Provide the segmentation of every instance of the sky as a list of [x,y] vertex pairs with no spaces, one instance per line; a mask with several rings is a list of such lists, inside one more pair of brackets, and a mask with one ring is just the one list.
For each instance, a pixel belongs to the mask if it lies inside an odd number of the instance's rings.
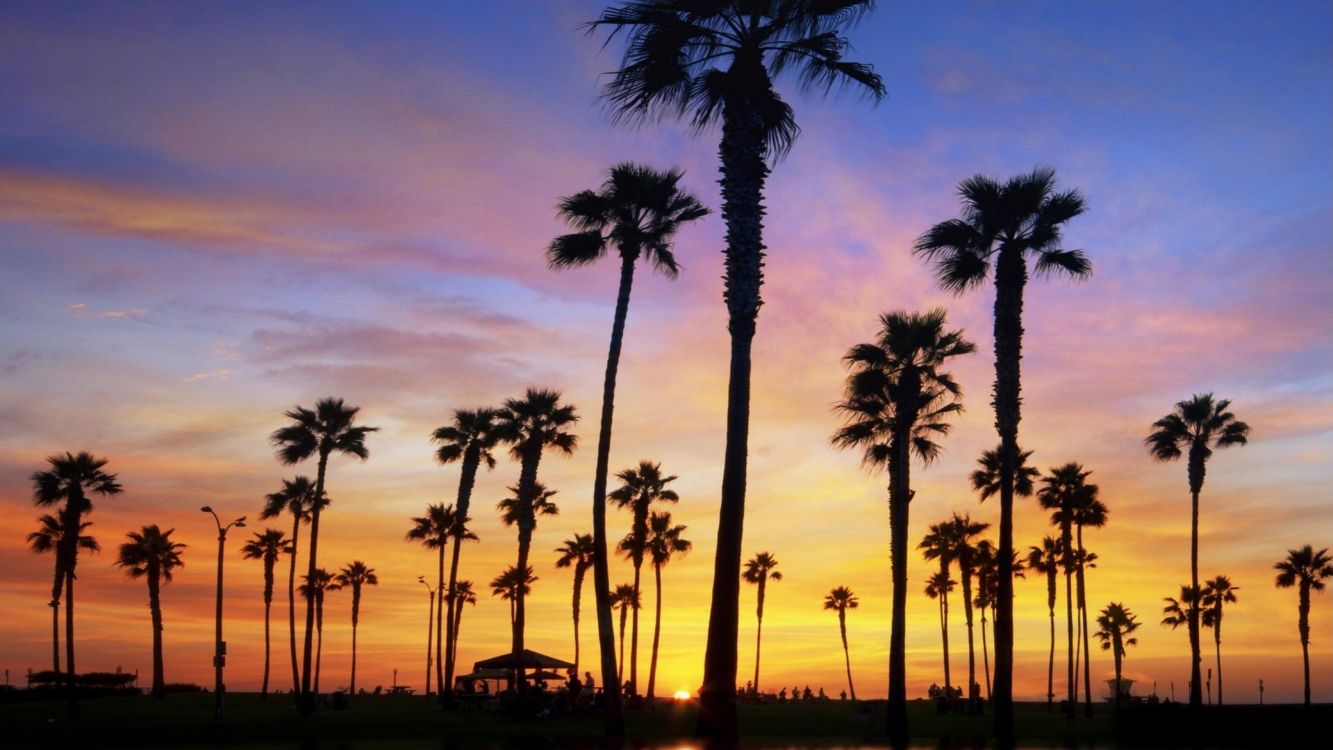
[[[627,160],[686,170],[682,184],[715,212],[678,234],[679,280],[638,272],[617,391],[613,471],[649,458],[677,477],[673,515],[695,547],[664,570],[659,691],[696,690],[701,680],[723,449],[727,356],[715,131],[695,134],[674,120],[633,128],[614,124],[598,98],[622,46],[581,28],[604,4],[563,2],[313,4],[5,3],[0,9],[0,544],[0,663],[19,684],[26,669],[48,668],[50,559],[25,548],[36,517],[29,477],[54,452],[88,450],[109,459],[126,492],[98,502],[90,520],[104,551],[80,561],[76,618],[80,669],[152,670],[146,589],[111,564],[125,532],[156,522],[186,544],[185,567],[163,591],[167,679],[211,684],[216,530],[199,505],[255,521],[265,493],[314,466],[282,467],[267,440],[287,409],[333,395],[361,407],[370,460],[333,459],[318,559],[330,569],[359,558],[377,570],[381,584],[364,594],[359,633],[359,683],[421,687],[430,551],[402,540],[414,514],[455,497],[459,467],[435,465],[428,435],[457,409],[495,405],[531,386],[556,388],[579,411],[579,451],[541,463],[561,510],[536,528],[527,643],[543,653],[572,657],[571,572],[554,568],[554,547],[588,529],[600,394],[616,284],[614,263],[562,273],[546,270],[544,247],[566,229],[554,213],[559,197],[599,185],[610,165]],[[1125,663],[1136,692],[1187,697],[1188,636],[1159,624],[1162,601],[1189,579],[1189,498],[1184,464],[1152,462],[1141,443],[1153,422],[1193,393],[1216,392],[1252,427],[1250,445],[1217,452],[1209,464],[1201,511],[1201,578],[1228,574],[1241,590],[1226,614],[1222,644],[1228,701],[1299,699],[1301,662],[1294,591],[1274,589],[1272,565],[1293,547],[1333,545],[1329,487],[1333,474],[1333,139],[1333,9],[1297,0],[1273,6],[1250,3],[883,2],[851,32],[852,58],[875,66],[889,93],[883,102],[783,88],[803,131],[789,156],[775,166],[766,194],[767,279],[755,341],[745,553],[773,552],[785,577],[767,589],[760,687],[845,687],[836,616],[820,607],[831,587],[849,585],[862,603],[847,619],[858,696],[886,694],[889,609],[887,480],[829,445],[849,347],[872,338],[880,312],[944,307],[979,351],[952,364],[967,406],[936,463],[914,467],[911,538],[956,511],[995,524],[996,503],[979,503],[966,482],[979,454],[997,442],[989,410],[992,286],[959,296],[943,292],[909,247],[924,229],[957,214],[956,184],[976,173],[1002,178],[1048,164],[1089,203],[1065,237],[1094,263],[1088,281],[1034,280],[1025,296],[1022,445],[1041,469],[1076,460],[1092,471],[1111,516],[1086,537],[1100,561],[1087,580],[1090,608],[1123,601],[1144,623]],[[229,689],[258,689],[263,651],[262,571],[232,532],[225,559]],[[516,538],[492,509],[519,472],[510,459],[479,477],[472,516],[480,542],[465,547],[460,574],[482,586],[515,559]],[[914,698],[943,677],[935,603],[921,592],[931,567],[914,551],[909,560],[908,691]],[[1017,582],[1015,694],[1044,698],[1049,639],[1044,583]],[[464,665],[508,650],[507,604],[484,594],[463,616],[459,661]],[[350,660],[350,596],[333,593],[326,604],[324,684],[344,685]],[[1314,699],[1333,701],[1333,595],[1314,596],[1311,654]],[[755,587],[741,589],[739,680],[753,675]],[[1021,550],[1050,532],[1044,512],[1022,500],[1015,515]],[[950,624],[954,676],[966,665],[966,630],[956,609]],[[1093,644],[1092,671],[1099,695],[1113,665]],[[275,641],[273,685],[288,689],[282,641]],[[596,650],[590,604],[583,624],[583,665]],[[611,512],[611,537],[628,531],[628,513]],[[613,584],[633,575],[618,559]]]

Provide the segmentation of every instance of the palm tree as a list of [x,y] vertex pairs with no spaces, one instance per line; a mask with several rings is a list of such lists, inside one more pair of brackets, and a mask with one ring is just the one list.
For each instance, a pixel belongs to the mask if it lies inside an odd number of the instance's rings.
[[[578,420],[574,406],[560,403],[561,396],[557,391],[529,388],[522,399],[508,399],[497,417],[497,438],[511,447],[511,456],[520,463],[520,477],[516,489],[518,538],[519,546],[516,570],[527,570],[531,539],[536,522],[537,503],[542,500],[542,490],[537,481],[538,468],[545,448],[551,448],[570,456],[577,446],[577,437],[566,430]],[[520,661],[518,677],[523,680],[522,657],[524,649],[525,614],[525,593],[519,588],[514,605],[515,616],[513,628],[512,651]]]
[[146,578],[149,597],[149,606],[153,631],[153,679],[151,695],[156,698],[164,698],[166,694],[163,661],[162,634],[163,626],[160,593],[162,582],[171,582],[174,570],[184,566],[181,553],[187,546],[182,543],[174,542],[170,536],[174,529],[163,531],[156,525],[150,525],[137,532],[132,531],[127,534],[129,541],[121,544],[115,565],[124,568],[131,579]]
[[841,638],[844,651],[846,669],[850,693],[853,701],[857,700],[852,678],[846,628],[845,617],[847,609],[856,609],[859,605],[859,601],[851,589],[845,586],[840,586],[833,589],[824,597],[823,609],[837,612],[839,620]]
[[[976,548],[974,539],[989,528],[989,524],[973,521],[968,514],[959,515],[955,513],[948,523],[950,527],[949,536],[953,546],[950,556],[958,562],[964,605],[965,620],[968,634],[968,686],[965,693],[968,697],[969,712],[978,710],[975,674],[973,599],[972,581],[976,571]],[[998,641],[997,643],[997,678],[998,674]]]
[[962,330],[946,331],[946,311],[937,308],[925,313],[892,312],[881,315],[877,341],[854,346],[844,358],[850,370],[845,383],[843,400],[835,407],[846,416],[848,422],[833,435],[832,441],[835,446],[863,448],[862,465],[873,471],[886,470],[890,476],[889,495],[893,597],[888,714],[888,732],[901,743],[906,742],[906,621],[908,510],[914,492],[910,487],[911,459],[913,454],[927,466],[941,450],[935,441],[949,432],[947,418],[961,411],[960,388],[950,373],[940,370],[947,359],[974,351],[976,346],[963,338]]
[[1122,604],[1113,602],[1106,606],[1097,618],[1099,629],[1096,634],[1104,650],[1111,650],[1114,658],[1115,676],[1115,703],[1118,711],[1121,704],[1122,665],[1127,646],[1137,645],[1137,639],[1128,636],[1137,630],[1141,625],[1131,611]]
[[940,600],[942,645],[944,668],[945,696],[950,698],[952,691],[948,629],[948,592],[953,590],[956,582],[950,579],[950,567],[953,560],[955,546],[952,536],[954,529],[948,521],[931,525],[927,533],[918,546],[926,560],[939,560],[939,569],[929,580],[926,591],[927,595]]
[[[641,569],[647,549],[649,513],[654,503],[678,502],[679,498],[676,492],[665,486],[677,478],[673,475],[663,475],[661,465],[648,461],[640,461],[638,467],[623,470],[615,475],[622,484],[609,494],[609,498],[619,509],[629,509],[632,514],[631,532],[617,546],[630,560],[634,569],[633,584],[637,597],[641,598]],[[636,608],[631,617],[631,647],[629,683],[634,694],[638,692],[637,674],[638,612]]]
[[93,510],[90,494],[98,494],[108,498],[123,492],[116,475],[104,471],[108,460],[97,458],[88,452],[72,453],[47,457],[49,469],[31,474],[34,490],[34,503],[39,507],[50,507],[63,503],[57,515],[63,531],[56,552],[56,577],[64,581],[67,715],[72,718],[80,714],[77,698],[74,635],[74,586],[79,549],[88,549],[81,544],[84,516]]
[[1109,511],[1105,505],[1098,499],[1099,489],[1097,485],[1090,484],[1085,486],[1084,491],[1076,495],[1072,508],[1076,542],[1075,565],[1076,571],[1078,606],[1080,615],[1083,656],[1083,669],[1085,716],[1090,719],[1093,715],[1091,691],[1088,615],[1086,601],[1086,568],[1091,567],[1091,563],[1096,557],[1083,546],[1083,528],[1088,527],[1099,528],[1105,525]]
[[782,573],[776,570],[778,562],[771,554],[765,551],[757,554],[745,563],[742,577],[745,582],[757,585],[757,606],[756,610],[757,620],[755,670],[752,689],[756,695],[760,689],[759,677],[760,649],[762,637],[762,623],[766,589],[766,585],[769,580],[778,581],[782,580]]
[[[495,410],[483,408],[474,410],[455,410],[453,423],[437,428],[432,434],[432,442],[440,444],[435,453],[436,459],[442,466],[461,461],[461,467],[456,504],[456,518],[460,523],[452,532],[454,539],[447,591],[452,592],[456,586],[459,566],[461,541],[469,538],[476,539],[476,535],[470,535],[462,525],[467,522],[472,494],[478,470],[483,464],[489,469],[494,469],[496,461],[492,451],[498,441]],[[453,653],[456,636],[453,632],[446,632],[446,657],[444,667],[444,681],[441,685],[441,700],[446,703],[451,699],[455,663],[449,655]],[[457,596],[447,596],[445,620],[449,629],[456,618],[453,611]]]
[[948,593],[954,589],[957,582],[949,578],[946,571],[936,571],[927,580],[927,584],[924,591],[928,597],[939,600],[938,612],[943,643],[946,679],[945,694],[946,702],[951,696],[952,690],[948,678],[948,612],[947,601]]
[[352,655],[349,694],[355,695],[356,689],[357,637],[362,590],[364,586],[376,586],[379,582],[374,570],[361,561],[355,560],[345,565],[333,578],[333,583],[328,587],[332,590],[351,589],[352,595],[351,617],[352,625]]
[[[413,525],[405,535],[405,540],[419,542],[428,549],[437,550],[437,582],[436,587],[440,600],[440,605],[435,614],[435,665],[436,679],[441,694],[444,689],[444,656],[446,645],[443,641],[444,635],[444,613],[446,606],[444,600],[447,596],[444,574],[445,566],[445,552],[457,522],[458,517],[452,505],[430,504],[424,517],[412,517]],[[474,533],[471,538],[476,538]]]
[[623,684],[624,672],[624,643],[628,612],[632,609],[637,610],[640,606],[640,600],[636,595],[632,584],[621,584],[612,591],[611,600],[613,608],[620,610],[619,630],[619,665],[616,673],[617,681]]
[[1067,637],[1067,712],[1070,717],[1075,716],[1077,683],[1074,668],[1075,651],[1074,628],[1074,604],[1073,580],[1077,567],[1075,563],[1076,550],[1073,537],[1075,514],[1074,509],[1081,497],[1093,491],[1090,487],[1095,488],[1086,481],[1092,472],[1084,470],[1080,464],[1071,462],[1051,469],[1041,480],[1042,486],[1037,492],[1038,500],[1042,508],[1052,510],[1052,524],[1060,527],[1060,547],[1065,578]]
[[[1247,444],[1250,426],[1240,421],[1229,411],[1231,401],[1225,399],[1215,400],[1212,393],[1194,395],[1191,399],[1178,402],[1173,412],[1153,423],[1153,431],[1144,439],[1150,454],[1159,461],[1173,461],[1187,454],[1187,473],[1191,498],[1191,587],[1200,589],[1198,574],[1198,545],[1199,499],[1206,472],[1206,464],[1214,449]],[[1196,708],[1202,706],[1200,624],[1197,609],[1188,625],[1191,649],[1191,672],[1190,705]]]
[[1053,676],[1055,645],[1055,607],[1057,600],[1057,577],[1063,556],[1060,540],[1048,536],[1043,538],[1041,546],[1031,546],[1027,559],[1027,567],[1045,576],[1047,587],[1047,598],[1050,626],[1050,648],[1048,662],[1048,710],[1054,710]]
[[556,568],[566,568],[573,567],[574,576],[573,581],[572,614],[574,633],[574,673],[579,675],[580,647],[579,629],[581,594],[583,583],[587,570],[593,566],[595,545],[592,534],[576,534],[555,550],[559,555],[555,563]]
[[915,242],[915,252],[934,262],[941,287],[957,294],[982,285],[995,267],[994,342],[996,376],[993,401],[1000,444],[999,605],[995,630],[996,651],[995,732],[1003,744],[1013,741],[1012,655],[1013,633],[1013,582],[1009,566],[1013,550],[1013,508],[1017,466],[1020,411],[1023,292],[1028,279],[1028,259],[1033,259],[1037,274],[1063,273],[1077,279],[1088,277],[1092,266],[1082,251],[1062,249],[1062,225],[1084,212],[1084,200],[1077,191],[1055,192],[1055,171],[1038,167],[1029,174],[1016,176],[1002,183],[980,174],[966,180],[958,186],[963,205],[961,217],[936,224]]
[[[977,587],[973,603],[981,612],[983,651],[983,662],[985,667],[987,696],[987,700],[991,701],[991,683],[986,628],[988,620],[993,621],[997,609],[998,561],[995,545],[988,540],[983,540],[977,545],[975,563]],[[1012,570],[1015,577],[1025,578],[1024,569],[1022,560],[1016,558],[1012,563]]]
[[[37,519],[40,525],[37,531],[27,534],[27,542],[33,551],[40,554],[50,552],[56,557],[55,576],[49,605],[52,610],[52,642],[53,672],[60,674],[59,627],[59,616],[61,592],[64,582],[64,572],[59,560],[59,554],[65,529],[60,520],[49,514],[44,514]],[[76,547],[91,552],[100,551],[100,546],[95,538],[82,533],[94,524],[90,522],[80,522]]]
[[649,519],[649,534],[646,545],[649,556],[653,564],[655,583],[655,618],[647,695],[650,700],[655,699],[655,681],[661,629],[662,595],[661,569],[677,554],[683,555],[692,549],[692,543],[682,537],[687,526],[674,524],[670,512],[654,512]]
[[[313,410],[298,405],[283,414],[292,422],[274,431],[270,438],[280,460],[284,465],[293,465],[317,455],[317,471],[313,496],[324,500],[313,504],[310,517],[310,541],[306,581],[314,581],[317,568],[317,551],[320,515],[324,504],[328,458],[335,452],[364,460],[370,456],[364,440],[376,427],[353,425],[360,408],[345,404],[342,399],[326,398],[317,401]],[[307,597],[301,682],[301,698],[298,704],[302,713],[308,715],[314,710],[316,692],[311,693],[312,641],[317,597]],[[322,601],[322,590],[318,598]]]
[[500,596],[502,600],[510,601],[511,619],[511,628],[517,617],[516,607],[518,599],[530,593],[532,584],[539,579],[533,575],[533,569],[529,566],[521,577],[517,568],[510,565],[506,570],[491,581],[492,596]]
[[1273,566],[1279,571],[1276,580],[1277,588],[1298,587],[1298,627],[1303,653],[1304,675],[1304,704],[1310,706],[1310,675],[1308,649],[1309,633],[1310,591],[1320,592],[1325,588],[1324,580],[1333,576],[1333,559],[1329,556],[1327,548],[1315,552],[1310,544],[1302,548],[1289,550],[1287,557]]
[[266,700],[268,691],[271,658],[270,637],[270,616],[274,585],[274,570],[278,557],[282,554],[292,554],[293,548],[282,530],[269,528],[253,534],[253,538],[242,546],[241,551],[245,559],[261,559],[263,563],[264,586],[263,595],[265,607],[265,658],[264,673],[261,690],[261,700]]
[[285,511],[293,516],[293,526],[290,541],[289,575],[288,584],[290,658],[294,693],[300,693],[300,678],[297,654],[295,617],[296,573],[299,548],[299,531],[302,523],[309,524],[316,504],[321,508],[328,506],[329,500],[326,494],[316,496],[314,483],[306,476],[297,476],[292,480],[283,480],[283,489],[265,496],[265,505],[260,514],[261,519],[277,518]]
[[871,0],[824,3],[811,0],[783,0],[779,2],[718,2],[702,6],[688,0],[633,0],[604,11],[589,27],[627,33],[628,43],[621,67],[607,85],[604,94],[614,117],[641,122],[669,114],[689,118],[697,131],[721,122],[722,215],[728,231],[723,295],[728,308],[731,347],[726,446],[712,604],[697,733],[704,736],[736,736],[735,691],[738,615],[750,394],[751,347],[761,300],[763,191],[770,157],[775,161],[788,151],[798,132],[793,111],[777,94],[772,81],[785,70],[799,72],[802,87],[827,90],[837,85],[856,85],[877,100],[885,94],[882,82],[870,67],[841,58],[849,44],[841,32],[872,6]]
[[1205,582],[1202,592],[1202,623],[1204,627],[1212,628],[1214,632],[1217,670],[1218,674],[1218,705],[1224,705],[1222,665],[1220,655],[1221,630],[1223,614],[1223,604],[1228,603],[1235,603],[1237,599],[1235,592],[1239,590],[1226,575],[1220,575]]
[[[457,655],[458,635],[460,631],[463,608],[464,604],[475,606],[477,602],[477,595],[473,588],[473,583],[469,580],[458,580],[455,585],[453,595],[455,608],[454,613],[454,638],[450,645],[450,657],[457,664]],[[528,580],[536,580],[534,577]]]
[[311,573],[302,577],[306,581],[300,587],[300,593],[305,599],[313,604],[317,637],[317,645],[314,650],[313,695],[319,695],[320,671],[322,660],[322,635],[323,609],[325,594],[333,585],[333,576],[326,569],[317,568]]

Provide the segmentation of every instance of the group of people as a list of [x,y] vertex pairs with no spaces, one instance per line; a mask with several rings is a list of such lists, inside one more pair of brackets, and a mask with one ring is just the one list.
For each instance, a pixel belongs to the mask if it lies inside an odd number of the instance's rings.
[[[812,691],[809,685],[802,688],[795,686],[790,690],[790,697],[786,687],[781,688],[776,694],[768,693],[759,693],[754,687],[752,683],[747,681],[746,686],[737,689],[737,700],[754,703],[770,703],[785,704],[789,702],[794,703],[805,703],[822,702],[831,700],[822,687],[818,688],[817,693]],[[839,700],[847,701],[847,693],[844,689],[839,695]]]

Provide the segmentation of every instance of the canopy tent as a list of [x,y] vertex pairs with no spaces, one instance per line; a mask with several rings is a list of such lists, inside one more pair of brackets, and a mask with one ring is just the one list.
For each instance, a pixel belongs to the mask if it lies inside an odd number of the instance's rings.
[[475,662],[473,672],[489,669],[500,669],[507,670],[518,669],[520,665],[524,669],[572,669],[574,664],[527,649],[522,652],[521,661],[519,655],[511,652]]

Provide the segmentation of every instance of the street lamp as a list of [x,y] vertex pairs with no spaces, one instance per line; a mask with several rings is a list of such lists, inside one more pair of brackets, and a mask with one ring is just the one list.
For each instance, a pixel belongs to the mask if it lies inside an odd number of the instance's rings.
[[223,571],[224,549],[227,531],[233,527],[240,528],[245,527],[245,516],[240,517],[224,526],[211,506],[203,506],[200,511],[210,514],[214,518],[218,531],[218,555],[215,628],[215,653],[213,661],[215,672],[215,716],[220,719],[223,715],[223,668],[225,664],[226,645],[222,638],[223,585]]
[[429,702],[431,681],[433,633],[434,611],[436,588],[426,581],[424,576],[419,576],[418,581],[428,589],[430,600],[430,607],[428,611],[428,640],[427,649],[425,694]]

